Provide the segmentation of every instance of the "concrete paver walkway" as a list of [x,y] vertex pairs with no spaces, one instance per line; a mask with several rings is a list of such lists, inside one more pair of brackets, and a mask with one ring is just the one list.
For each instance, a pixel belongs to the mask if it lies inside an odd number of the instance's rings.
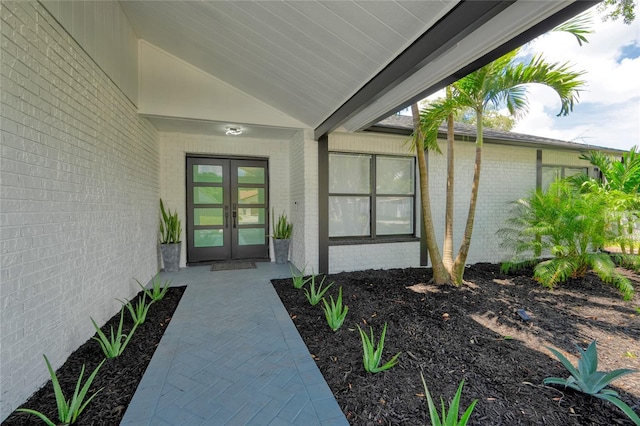
[[170,323],[125,414],[121,425],[306,425],[349,425],[335,399],[269,281],[270,279],[290,276],[289,266],[270,263],[257,263],[257,269],[221,271],[212,272],[209,266],[188,267],[175,273],[162,273],[162,279],[173,279],[172,286],[187,285],[186,290]]

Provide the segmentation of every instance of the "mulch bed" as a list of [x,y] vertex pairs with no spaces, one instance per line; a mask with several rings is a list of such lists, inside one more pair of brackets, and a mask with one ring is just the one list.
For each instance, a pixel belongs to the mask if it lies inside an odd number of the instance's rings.
[[[468,283],[459,287],[430,285],[431,271],[427,269],[374,270],[330,275],[325,282],[336,282],[330,292],[335,298],[340,285],[349,311],[343,327],[334,333],[327,325],[320,305],[310,306],[302,290],[295,290],[290,279],[274,280],[273,284],[351,425],[428,425],[428,410],[420,377],[422,371],[436,404],[443,396],[448,403],[453,396],[461,379],[465,380],[461,406],[465,409],[474,399],[478,400],[469,425],[629,425],[633,424],[618,408],[601,400],[559,387],[543,386],[543,379],[550,376],[567,377],[568,373],[544,346],[555,347],[576,362],[576,344],[584,348],[594,339],[598,340],[599,370],[622,368],[640,369],[640,315],[635,308],[640,306],[638,275],[631,274],[636,281],[636,295],[633,301],[625,303],[615,289],[591,274],[579,279],[571,279],[552,292],[531,279],[531,270],[509,275],[500,274],[499,265],[479,264],[469,268],[464,276]],[[386,321],[388,326],[382,363],[398,352],[402,352],[397,365],[388,371],[375,374],[366,373],[362,365],[362,346],[356,323],[368,331],[371,325],[377,340]],[[640,413],[640,373],[626,376],[612,383],[624,401]],[[524,321],[516,312],[524,308],[531,321]]]
[[[106,361],[97,375],[90,390],[89,396],[97,389],[104,388],[83,411],[76,424],[81,425],[118,425],[122,418],[149,363],[184,292],[187,287],[171,287],[161,301],[155,302],[150,308],[145,322],[138,327],[125,350],[119,357]],[[68,399],[72,395],[83,364],[86,365],[82,384],[104,358],[100,344],[91,338],[73,353],[56,373],[64,394]],[[51,380],[26,401],[22,406],[42,412],[54,422],[58,421],[56,404]],[[28,414],[13,412],[1,425],[28,425],[43,424],[37,417]],[[111,325],[116,331],[120,318],[119,312],[102,327],[104,333],[109,336]],[[127,334],[133,325],[129,312],[125,311],[123,330]],[[46,371],[45,359],[41,359],[42,370]],[[132,300],[135,306],[140,294]]]

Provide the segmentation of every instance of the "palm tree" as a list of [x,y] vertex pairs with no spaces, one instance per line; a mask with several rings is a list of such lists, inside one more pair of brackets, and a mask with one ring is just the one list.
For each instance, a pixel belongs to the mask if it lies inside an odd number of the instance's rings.
[[[487,108],[505,105],[511,115],[518,117],[527,111],[528,105],[526,86],[530,84],[542,84],[551,88],[560,96],[561,108],[559,115],[566,115],[571,112],[584,83],[579,77],[585,73],[571,70],[569,64],[548,63],[541,56],[536,56],[527,63],[516,62],[516,50],[477,70],[451,85],[451,93],[446,99],[432,104],[422,111],[420,119],[420,131],[415,131],[413,142],[418,151],[432,145],[437,136],[439,125],[456,110],[471,108],[475,113],[477,126],[475,163],[469,209],[463,238],[455,260],[451,259],[453,250],[444,252],[443,265],[436,265],[439,259],[430,252],[432,262],[434,269],[434,279],[436,283],[452,282],[457,285],[462,284],[465,265],[469,250],[475,217],[482,159],[483,135],[483,113]],[[445,267],[449,277],[436,277],[435,269]],[[447,198],[452,197],[453,185],[447,183]],[[452,247],[452,233],[446,232],[446,238],[451,240],[446,243],[447,247]],[[427,240],[434,240],[434,236],[429,234],[430,230],[426,228]],[[447,217],[452,214],[447,208]],[[444,221],[449,224],[450,216]],[[424,185],[421,180],[421,192]],[[449,134],[448,139],[453,137]]]

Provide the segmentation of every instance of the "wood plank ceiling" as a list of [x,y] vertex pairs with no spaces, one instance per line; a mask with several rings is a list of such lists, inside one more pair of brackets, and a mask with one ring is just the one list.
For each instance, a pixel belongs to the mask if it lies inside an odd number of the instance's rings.
[[[326,124],[322,131],[331,131],[387,92],[409,75],[407,69],[381,81],[389,87],[377,85],[362,105],[345,112],[342,118],[331,121],[333,114],[369,83],[382,74],[422,36],[466,3],[455,0],[425,1],[402,0],[368,1],[272,1],[268,0],[222,1],[121,1],[123,8],[138,36],[212,75],[266,103],[313,128]],[[471,21],[477,20],[479,26],[487,21],[498,33],[503,26],[495,16],[512,5],[515,1],[494,1],[489,9],[479,12]],[[531,18],[533,25],[574,2],[544,1]],[[462,36],[448,47],[453,48],[472,32],[464,29],[474,26],[466,22],[458,31]],[[388,113],[398,106],[398,99],[393,99],[394,105],[375,106]],[[505,35],[511,39],[528,28],[524,27]],[[483,45],[481,40],[477,40],[466,50]],[[413,66],[422,67],[429,64],[419,60]],[[448,76],[459,68],[446,71]],[[432,46],[432,53],[438,50],[438,46]],[[436,40],[443,45],[446,40]]]

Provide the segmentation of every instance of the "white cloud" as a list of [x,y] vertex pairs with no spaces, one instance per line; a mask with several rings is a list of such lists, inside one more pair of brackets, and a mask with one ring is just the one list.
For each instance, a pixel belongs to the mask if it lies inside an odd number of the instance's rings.
[[595,33],[588,35],[589,43],[579,47],[574,37],[565,33],[550,33],[533,41],[523,48],[523,54],[532,54],[541,53],[550,61],[563,63],[568,61],[575,64],[575,69],[588,71],[583,77],[587,84],[587,88],[580,96],[580,103],[575,106],[573,111],[568,117],[555,117],[561,106],[556,94],[550,89],[535,86],[530,89],[530,112],[526,117],[520,120],[513,130],[517,132],[622,149],[628,149],[640,143],[640,57],[620,59],[625,46],[633,46],[640,50],[640,26],[635,22],[628,26],[619,21],[602,22],[600,17],[594,14],[593,23]]

